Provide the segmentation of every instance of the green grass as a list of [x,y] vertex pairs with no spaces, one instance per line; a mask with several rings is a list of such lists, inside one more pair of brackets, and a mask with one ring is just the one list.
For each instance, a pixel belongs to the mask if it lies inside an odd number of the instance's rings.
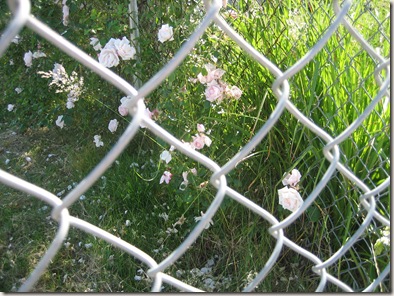
[[[24,28],[21,45],[13,45],[0,60],[0,74],[8,79],[0,88],[3,93],[0,114],[0,168],[55,193],[64,191],[62,197],[102,159],[127,125],[127,120],[117,115],[117,107],[123,94],[91,73],[46,42]],[[170,146],[147,130],[141,130],[111,168],[70,209],[70,213],[130,242],[160,262],[177,247],[196,225],[194,218],[207,209],[217,192],[212,186],[199,186],[211,178],[211,172],[177,151],[168,165],[159,162],[159,154]],[[211,26],[193,52],[163,84],[145,99],[147,107],[160,110],[158,123],[180,139],[190,141],[197,123],[203,123],[211,131],[212,146],[201,151],[222,166],[252,138],[268,119],[277,102],[271,88],[274,78],[268,71],[245,54],[220,30]],[[290,80],[292,101],[303,113],[333,136],[337,136],[357,118],[379,90],[372,75],[376,64],[341,26],[321,52]],[[205,284],[215,280],[215,291],[241,291],[254,273],[261,270],[274,249],[275,239],[269,235],[267,222],[227,197],[214,217],[214,225],[204,232],[183,256],[165,272],[203,290],[211,290]],[[290,213],[278,206],[277,193],[284,172],[297,168],[302,174],[300,194],[305,198],[316,186],[329,165],[322,152],[325,143],[285,111],[275,126],[249,156],[227,175],[228,185],[271,213],[281,221]],[[66,242],[33,290],[37,292],[52,291],[134,292],[149,291],[151,283],[145,274],[147,267],[130,256],[82,231],[71,229]],[[233,7],[240,14],[236,20],[227,19],[239,34],[283,70],[294,64],[320,39],[334,15],[330,6],[315,0],[300,8],[297,16],[290,13],[295,2],[288,0],[256,5],[255,1],[241,1]],[[50,209],[32,197],[0,185],[0,214],[3,222],[0,228],[0,291],[15,291],[33,269],[53,238],[57,224],[50,219]],[[336,173],[311,207],[284,231],[287,237],[325,261],[359,228],[366,213],[357,208],[361,191],[340,174]],[[130,81],[133,74],[145,82],[167,62],[193,30],[200,15],[193,2],[164,5],[159,1],[146,1],[140,8],[140,45],[143,50],[138,61],[129,66],[121,65],[113,70]],[[384,112],[380,103],[364,123],[347,140],[340,144],[342,162],[371,189],[389,176],[389,111]],[[73,21],[64,36],[94,56],[87,41],[94,29],[103,45],[112,37],[128,35],[126,9],[122,4],[101,2],[90,4],[79,12],[77,2],[70,4]],[[346,254],[327,271],[358,291],[368,286],[389,261],[389,249],[373,259],[371,251],[382,226],[375,222]],[[320,278],[310,270],[314,263],[284,246],[277,263],[255,291],[262,292],[310,292],[317,288]],[[356,26],[374,47],[381,47],[382,56],[388,57],[389,43],[382,35],[389,36],[388,3],[373,0],[371,12],[361,4],[353,5],[351,14]],[[218,58],[217,67],[226,70],[223,78],[228,84],[238,86],[243,92],[241,99],[213,108],[204,98],[204,86],[188,82],[204,69],[204,64],[212,63],[211,54]],[[85,78],[85,93],[72,110],[64,109],[65,97],[48,88],[48,82],[34,73],[51,69],[54,62],[62,62],[69,74],[74,70]],[[36,1],[32,11],[59,32],[64,32],[58,6]],[[24,52],[35,47],[38,41],[49,56],[27,70],[20,58]],[[161,44],[157,41],[157,29],[165,22],[175,27],[175,41]],[[387,191],[379,196],[378,207],[383,216],[390,217],[390,195]],[[178,190],[183,170],[197,168],[198,176],[189,176],[190,183],[185,191]],[[168,166],[174,175],[169,185],[159,183],[160,176]],[[112,135],[107,128],[108,121],[116,117],[120,122],[118,132]],[[59,114],[67,116],[66,129],[59,130],[53,123]],[[102,134],[105,147],[94,148],[93,139],[94,134]],[[186,219],[175,234],[167,232],[182,215]],[[192,268],[202,269],[213,258],[212,272],[200,274]],[[387,279],[377,290],[388,292],[391,288],[391,281]],[[18,105],[15,112],[5,111],[9,102]],[[326,292],[340,291],[335,285],[327,284]],[[300,27],[299,32],[287,21],[293,18]],[[19,86],[25,90],[18,96],[13,89]],[[164,291],[171,292],[177,290],[165,284]],[[377,12],[381,25],[370,15]],[[0,19],[7,19],[3,8]],[[8,65],[11,58],[15,60],[15,66]],[[137,275],[142,277],[140,281],[133,279]],[[31,164],[24,159],[31,156]]]

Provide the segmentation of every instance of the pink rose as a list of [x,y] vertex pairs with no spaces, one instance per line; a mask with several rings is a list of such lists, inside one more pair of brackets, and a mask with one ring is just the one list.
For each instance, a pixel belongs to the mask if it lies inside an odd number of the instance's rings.
[[232,86],[231,90],[230,90],[232,95],[235,99],[239,99],[241,96],[242,95],[242,91],[236,86]]
[[206,99],[211,102],[213,102],[217,100],[221,101],[222,97],[222,90],[220,86],[216,84],[212,85],[211,85],[206,88],[205,93]]
[[204,138],[198,135],[196,136],[192,136],[193,140],[191,144],[191,147],[194,149],[198,149],[198,150],[203,148],[205,144]]
[[118,112],[123,116],[127,116],[129,111],[127,107],[123,105],[120,105],[118,108]]

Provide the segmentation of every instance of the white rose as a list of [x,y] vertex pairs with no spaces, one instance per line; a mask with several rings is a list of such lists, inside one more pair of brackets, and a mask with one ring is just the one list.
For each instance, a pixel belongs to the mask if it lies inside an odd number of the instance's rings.
[[101,50],[99,57],[98,56],[99,63],[108,68],[110,68],[119,64],[119,58],[118,56],[115,48],[105,48]]
[[28,51],[30,52],[26,52],[24,55],[24,59],[23,57],[26,66],[29,67],[33,66],[32,65],[33,55],[31,51]]
[[158,40],[162,43],[164,43],[166,41],[170,41],[174,40],[173,35],[173,27],[172,27],[167,24],[166,24],[162,26],[158,33]]
[[292,174],[287,174],[283,180],[282,179],[282,184],[286,186],[286,185],[295,186],[300,180],[301,176],[300,172],[296,169],[293,169],[291,173]]
[[278,190],[279,199],[279,203],[283,208],[291,211],[294,212],[303,205],[303,200],[297,190],[296,190],[292,188],[285,187],[283,188]]
[[112,38],[111,38],[104,47],[104,49],[105,49],[115,48],[115,44],[114,46],[116,39]]
[[108,129],[112,132],[110,133],[114,133],[117,129],[119,122],[118,123],[117,119],[112,119],[114,120],[110,120],[108,127]]
[[125,37],[124,36],[122,40],[118,39],[115,40],[114,43],[113,43],[118,55],[124,60],[128,60],[133,59],[135,54],[136,54],[136,51],[134,47],[130,46],[130,41]]

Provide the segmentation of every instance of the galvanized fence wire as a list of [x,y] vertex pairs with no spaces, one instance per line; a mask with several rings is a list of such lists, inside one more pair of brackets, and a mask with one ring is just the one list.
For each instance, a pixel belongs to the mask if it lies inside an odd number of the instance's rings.
[[[66,239],[71,227],[77,228],[105,241],[129,254],[147,265],[147,275],[153,280],[151,291],[160,291],[162,284],[166,283],[182,291],[202,291],[165,273],[166,269],[178,260],[197,239],[215,214],[226,196],[232,199],[261,217],[271,224],[269,232],[277,241],[269,259],[254,279],[243,291],[253,291],[258,284],[263,281],[277,261],[282,250],[287,247],[305,257],[314,264],[312,271],[321,278],[316,291],[323,291],[329,282],[347,292],[353,289],[326,270],[337,263],[363,234],[370,225],[377,224],[390,227],[390,221],[377,210],[377,196],[386,192],[390,184],[390,176],[376,188],[370,188],[340,161],[342,153],[339,148],[340,144],[351,136],[380,102],[388,102],[390,82],[389,60],[382,57],[346,19],[352,2],[347,0],[340,5],[337,0],[332,3],[335,17],[318,42],[295,64],[283,71],[244,39],[220,16],[221,0],[210,1],[204,0],[206,11],[204,17],[195,31],[182,46],[170,62],[137,90],[126,81],[102,65],[30,14],[30,0],[17,0],[8,2],[14,16],[0,38],[0,56],[6,51],[12,40],[25,26],[38,34],[112,84],[126,95],[132,98],[128,103],[132,121],[112,149],[84,179],[62,199],[46,190],[12,175],[0,169],[0,182],[8,186],[24,192],[52,206],[51,218],[58,222],[58,230],[49,247],[29,277],[20,288],[21,292],[31,290],[40,278]],[[160,262],[156,262],[150,255],[127,242],[92,224],[71,215],[68,209],[101,177],[127,146],[136,134],[142,122],[156,135],[185,155],[209,169],[212,173],[209,183],[217,189],[216,196],[200,221],[185,239],[170,255]],[[144,114],[145,107],[143,100],[163,82],[180,64],[191,51],[206,30],[213,22],[248,54],[271,73],[275,78],[272,90],[277,99],[277,103],[269,118],[251,140],[222,167],[211,159],[186,145]],[[226,177],[267,135],[286,109],[303,125],[324,142],[323,153],[326,159],[330,163],[323,176],[298,210],[280,222],[269,212],[227,185]],[[327,42],[342,25],[359,45],[375,60],[377,65],[373,74],[379,89],[369,104],[349,126],[338,135],[334,136],[314,123],[293,104],[289,98],[292,85],[288,81],[306,66],[323,48]],[[299,218],[318,197],[332,177],[337,171],[356,186],[361,193],[358,204],[365,214],[359,228],[347,239],[345,243],[328,258],[323,260],[286,237],[283,230]],[[385,280],[390,270],[390,262],[385,268],[363,291],[372,291]]]

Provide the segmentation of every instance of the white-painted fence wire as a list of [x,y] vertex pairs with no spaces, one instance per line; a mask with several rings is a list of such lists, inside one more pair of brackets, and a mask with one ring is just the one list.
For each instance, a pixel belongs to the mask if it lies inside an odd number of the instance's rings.
[[[364,121],[378,103],[388,99],[390,83],[389,61],[378,54],[347,20],[346,16],[351,6],[351,1],[333,2],[333,9],[336,15],[326,32],[307,54],[295,64],[283,71],[276,65],[243,39],[219,14],[222,1],[204,1],[206,8],[205,16],[198,27],[169,63],[137,90],[126,81],[102,65],[30,14],[30,0],[8,1],[14,16],[0,39],[0,56],[5,52],[15,36],[26,26],[115,86],[126,95],[131,97],[128,107],[133,119],[112,149],[90,173],[63,199],[46,190],[0,170],[0,182],[30,195],[45,202],[53,208],[51,217],[58,222],[58,230],[51,244],[29,277],[18,291],[28,291],[33,288],[63,244],[71,228],[77,228],[95,236],[124,251],[147,265],[147,274],[152,280],[152,291],[160,291],[163,282],[184,291],[201,291],[165,273],[166,269],[178,260],[196,240],[213,217],[225,198],[230,198],[257,214],[270,223],[269,233],[276,239],[276,244],[269,259],[253,280],[243,291],[252,291],[265,278],[275,264],[283,248],[290,248],[314,263],[312,271],[321,278],[316,291],[324,291],[328,282],[339,287],[345,291],[353,291],[350,287],[335,276],[327,272],[328,267],[335,265],[372,223],[379,223],[383,226],[390,226],[390,221],[377,210],[376,196],[386,191],[390,184],[389,177],[376,188],[370,188],[342,163],[339,144],[346,140]],[[215,198],[200,221],[185,239],[182,244],[161,262],[157,262],[144,251],[98,227],[71,215],[68,209],[101,177],[127,146],[136,134],[142,123],[159,137],[182,153],[209,169],[213,173],[209,183],[217,189]],[[142,100],[158,87],[180,64],[191,51],[206,30],[213,22],[248,54],[270,72],[276,78],[271,88],[277,99],[277,104],[270,117],[246,146],[222,167],[209,158],[187,146],[144,114],[145,106]],[[291,113],[295,118],[324,142],[323,154],[330,165],[298,211],[279,222],[272,214],[227,185],[226,177],[269,133],[285,110]],[[289,98],[292,85],[288,81],[312,60],[341,26],[347,29],[354,39],[376,62],[377,66],[374,73],[379,90],[359,117],[337,136],[333,136],[314,123],[293,104]],[[334,174],[338,171],[360,190],[359,205],[365,214],[359,228],[347,239],[345,243],[328,258],[323,260],[284,236],[284,229],[290,225],[306,211],[316,199]],[[372,291],[388,276],[390,269],[390,262],[377,278],[373,279],[368,287],[364,287],[364,291]],[[384,80],[380,74],[385,72]]]

